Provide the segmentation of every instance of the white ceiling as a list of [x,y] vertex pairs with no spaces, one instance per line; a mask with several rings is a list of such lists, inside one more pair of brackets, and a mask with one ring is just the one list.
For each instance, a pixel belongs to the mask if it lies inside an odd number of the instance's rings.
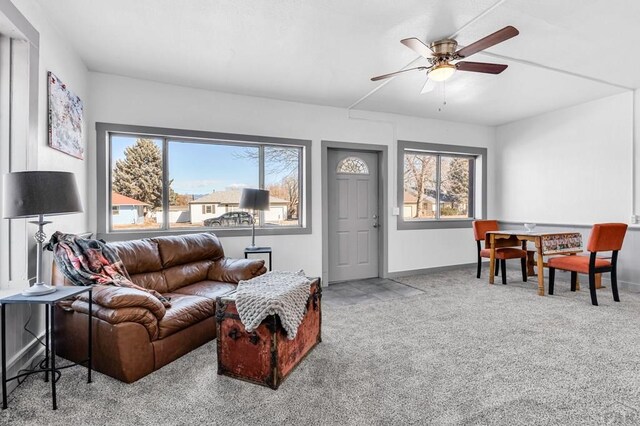
[[[459,72],[432,93],[419,95],[425,76],[417,72],[398,77],[359,104],[358,109],[388,112],[492,125],[496,125],[621,92],[626,89],[604,83],[633,88],[640,88],[640,56],[635,52],[640,43],[640,0],[306,0],[102,0],[36,0],[82,58],[90,70],[220,91],[347,108],[380,84],[369,81],[370,76],[399,70],[417,57],[398,41],[413,36],[429,42],[459,32],[458,44],[466,45],[507,25],[520,29],[520,35],[492,48],[487,52],[519,60],[515,61],[477,53],[469,60],[504,63],[510,67],[498,76]],[[569,74],[539,67],[521,61],[533,63],[565,71]],[[577,77],[571,73],[584,75],[603,82]]]

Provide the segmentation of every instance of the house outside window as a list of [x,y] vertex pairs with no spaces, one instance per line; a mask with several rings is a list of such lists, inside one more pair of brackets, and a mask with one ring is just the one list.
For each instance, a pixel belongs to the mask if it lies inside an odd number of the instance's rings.
[[[247,222],[255,223],[261,234],[310,233],[309,206],[310,200],[310,162],[309,157],[310,141],[155,128],[97,123],[100,163],[107,177],[100,185],[99,204],[104,201],[104,210],[112,213],[99,220],[99,236],[123,232],[132,233],[211,230],[222,235],[233,235],[233,228],[247,228]],[[256,212],[255,218],[245,219],[254,212],[245,212],[244,220],[229,221],[219,216],[229,212],[238,211],[242,188],[262,188],[270,191],[270,207],[268,211]],[[115,202],[113,197],[126,196],[129,208]],[[125,207],[128,212],[127,220],[122,219]]]
[[487,150],[482,148],[403,141],[398,142],[398,185],[400,214],[398,220],[398,229],[421,229],[470,227],[473,219],[477,217],[484,217],[486,208],[486,166]]

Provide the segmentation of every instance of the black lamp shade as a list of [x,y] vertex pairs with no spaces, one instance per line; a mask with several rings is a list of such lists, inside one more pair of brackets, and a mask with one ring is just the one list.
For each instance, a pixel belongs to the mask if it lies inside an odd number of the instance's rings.
[[80,200],[76,181],[73,173],[54,171],[27,171],[10,173],[3,175],[3,218],[22,218],[43,215],[53,215],[75,213],[79,213],[83,211],[82,205]]
[[269,210],[269,190],[264,190],[248,188],[243,188],[240,200],[239,207],[243,209],[258,210],[260,211]]

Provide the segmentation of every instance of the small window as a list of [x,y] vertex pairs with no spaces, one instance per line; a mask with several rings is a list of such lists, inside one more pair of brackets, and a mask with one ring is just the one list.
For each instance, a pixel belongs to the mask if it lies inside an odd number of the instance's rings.
[[355,157],[347,157],[339,162],[337,169],[337,173],[346,174],[369,174],[368,166],[362,159]]
[[[482,148],[403,141],[398,142],[398,202],[400,209],[398,220],[398,229],[421,229],[470,227],[472,219],[486,215],[486,149]],[[479,192],[480,198],[476,198]]]
[[474,157],[458,155],[456,156],[430,152],[429,153],[405,150],[404,155],[404,193],[403,214],[404,220],[431,220],[466,219],[473,218],[473,212],[469,209],[473,194],[473,182],[471,178],[473,171]]
[[115,216],[119,215],[120,213],[120,207],[118,206],[113,206],[112,209],[112,215]]

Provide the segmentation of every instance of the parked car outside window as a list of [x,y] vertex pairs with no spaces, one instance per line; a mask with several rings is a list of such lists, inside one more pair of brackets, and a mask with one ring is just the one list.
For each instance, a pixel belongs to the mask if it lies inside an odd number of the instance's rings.
[[218,227],[223,226],[252,225],[253,219],[252,215],[247,212],[227,212],[217,217],[204,220],[204,226]]

